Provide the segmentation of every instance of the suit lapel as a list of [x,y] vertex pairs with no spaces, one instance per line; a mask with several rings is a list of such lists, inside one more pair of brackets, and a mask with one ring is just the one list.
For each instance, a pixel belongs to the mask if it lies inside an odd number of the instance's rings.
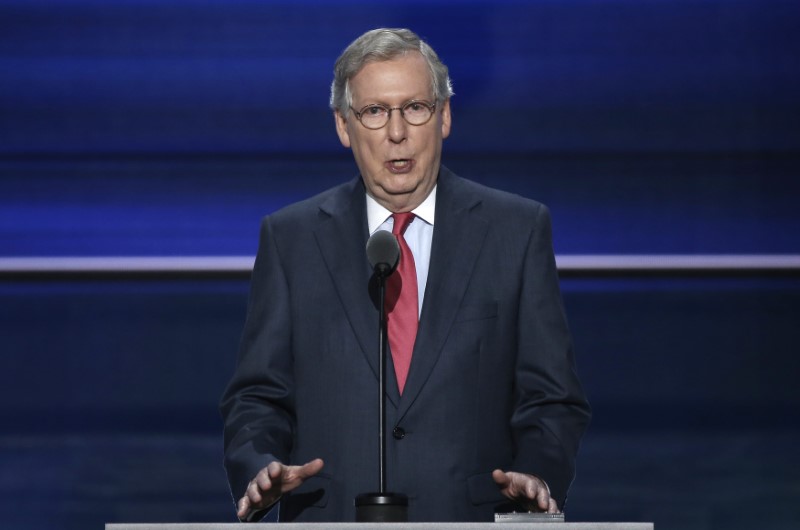
[[[360,346],[361,350],[377,379],[379,371],[378,349],[378,312],[369,296],[368,283],[372,274],[366,255],[365,245],[368,238],[368,230],[366,212],[365,193],[361,180],[358,178],[343,187],[320,205],[320,215],[322,219],[315,232],[316,240],[344,311]],[[390,383],[394,377],[390,372],[386,387],[394,389],[387,393],[393,404],[397,401],[396,383]]]
[[438,182],[434,233],[431,252],[431,258],[421,318],[408,378],[400,403],[398,418],[402,418],[421,391],[435,366],[460,306],[488,229],[488,222],[478,215],[479,197],[469,192],[458,178],[442,166]]

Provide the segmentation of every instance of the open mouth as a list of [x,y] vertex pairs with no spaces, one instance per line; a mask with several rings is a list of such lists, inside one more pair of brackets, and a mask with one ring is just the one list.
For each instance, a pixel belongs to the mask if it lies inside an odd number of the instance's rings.
[[385,165],[390,172],[400,174],[409,172],[413,167],[413,160],[409,159],[395,159],[388,161]]

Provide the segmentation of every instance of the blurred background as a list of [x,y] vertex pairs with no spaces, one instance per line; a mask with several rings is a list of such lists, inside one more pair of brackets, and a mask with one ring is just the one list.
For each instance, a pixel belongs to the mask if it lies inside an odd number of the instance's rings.
[[553,212],[555,248],[581,375],[594,409],[566,512],[568,521],[653,521],[660,529],[795,529],[800,527],[800,391],[796,382],[800,373],[800,4],[794,0],[530,0],[374,1],[4,0],[0,5],[0,527],[86,529],[108,522],[233,522],[234,512],[222,466],[222,435],[216,403],[233,369],[246,306],[249,274],[262,216],[356,175],[351,153],[339,145],[327,105],[333,62],[349,41],[374,26],[409,27],[430,42],[450,68],[456,94],[452,101],[454,129],[444,148],[444,163],[457,174],[547,203]]

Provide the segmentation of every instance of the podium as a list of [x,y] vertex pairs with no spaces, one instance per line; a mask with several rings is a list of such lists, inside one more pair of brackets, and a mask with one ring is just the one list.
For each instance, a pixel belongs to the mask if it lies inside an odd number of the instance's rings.
[[553,523],[243,523],[180,523],[158,524],[153,523],[141,524],[112,523],[106,524],[106,530],[242,530],[261,526],[265,529],[285,528],[289,530],[364,530],[375,528],[382,530],[398,530],[406,528],[413,530],[569,530],[654,530],[653,523],[577,523],[555,522]]

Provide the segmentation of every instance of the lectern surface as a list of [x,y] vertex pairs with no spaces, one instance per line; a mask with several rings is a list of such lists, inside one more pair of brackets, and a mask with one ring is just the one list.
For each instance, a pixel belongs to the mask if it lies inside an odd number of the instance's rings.
[[[277,523],[277,528],[285,528],[289,530],[361,530],[378,527],[382,530],[398,530],[402,528],[409,528],[413,530],[454,530],[458,529],[473,530],[520,530],[524,528],[530,530],[653,530],[653,523],[559,523],[376,523],[371,525],[367,523]],[[152,523],[142,524],[108,523],[105,530],[244,530],[261,527],[265,530],[269,528],[276,529],[276,523],[180,523],[158,524]]]

